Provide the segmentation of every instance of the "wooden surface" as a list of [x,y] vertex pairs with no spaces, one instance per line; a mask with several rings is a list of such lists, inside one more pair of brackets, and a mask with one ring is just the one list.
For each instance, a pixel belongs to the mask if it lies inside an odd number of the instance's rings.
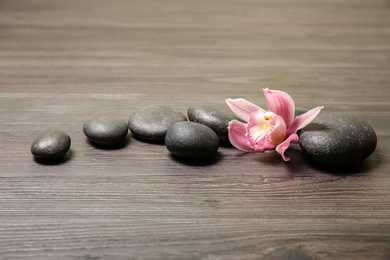
[[[390,176],[389,172],[390,48],[390,2],[385,0],[280,0],[256,1],[252,0],[138,1],[69,0],[65,1],[37,0],[0,0],[0,259],[261,259],[390,259]],[[291,94],[298,106],[310,108],[324,104],[326,111],[340,111],[358,116],[372,125],[378,135],[378,147],[371,157],[356,167],[332,168],[316,165],[304,159],[298,147],[294,147],[287,153],[293,158],[287,164],[276,154],[244,154],[232,148],[221,146],[217,159],[209,164],[178,161],[172,158],[164,146],[145,143],[132,139],[120,149],[103,150],[88,143],[82,131],[83,122],[95,115],[110,115],[126,120],[131,113],[140,107],[152,104],[168,105],[184,114],[191,105],[207,102],[223,103],[226,98],[242,97],[265,107],[265,101],[261,89],[265,87],[283,90]],[[30,152],[31,143],[40,132],[51,127],[61,128],[72,137],[71,151],[62,163],[47,165],[35,161]]]

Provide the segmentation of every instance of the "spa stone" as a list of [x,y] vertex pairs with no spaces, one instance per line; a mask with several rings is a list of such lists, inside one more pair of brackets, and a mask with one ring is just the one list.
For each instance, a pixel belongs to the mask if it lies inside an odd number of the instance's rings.
[[306,127],[299,131],[299,143],[303,151],[306,155],[314,160],[324,164],[341,165],[358,163],[372,154],[376,147],[377,143],[377,138],[374,130],[369,124],[354,116],[338,113],[326,113],[322,112],[319,116]]
[[163,142],[169,127],[175,123],[183,121],[188,121],[185,115],[179,112],[177,112],[168,107],[164,106],[156,106],[152,105],[147,107],[142,108],[137,111],[130,116],[128,122],[128,126],[130,130],[134,136],[147,141],[158,142]]
[[178,157],[196,159],[208,159],[213,158],[216,154],[219,147],[219,139],[217,135],[213,130],[206,126],[198,123],[192,122],[180,122],[175,124],[170,127],[166,135],[165,139],[165,143],[166,147],[171,154]]
[[47,159],[54,159],[59,158],[63,156],[67,153],[69,149],[71,144],[71,140],[68,134],[62,131],[58,130],[49,130],[44,132],[37,137],[32,144],[31,148],[31,152],[36,158]]
[[126,123],[122,120],[114,118],[108,117],[97,117],[89,120],[84,123],[83,129],[84,133],[88,138],[92,142],[97,144],[109,146],[124,142],[128,133],[128,127]]
[[299,107],[295,107],[295,112],[294,117],[297,117],[309,111],[310,110],[305,108]]
[[218,105],[210,104],[204,104],[200,105],[193,106],[188,109],[188,120],[199,123],[207,126],[213,130],[217,134],[219,138],[221,143],[229,143],[228,134],[228,125],[231,120],[235,119],[234,115],[227,106]]

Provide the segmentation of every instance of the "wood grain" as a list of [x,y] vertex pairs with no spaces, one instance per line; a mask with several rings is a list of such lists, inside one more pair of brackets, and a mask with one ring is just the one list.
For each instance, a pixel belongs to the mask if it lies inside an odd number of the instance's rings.
[[[390,176],[389,172],[390,48],[390,1],[372,0],[289,1],[215,0],[184,1],[174,0],[119,1],[85,0],[52,1],[45,0],[0,0],[0,259],[289,259],[390,259]],[[232,148],[222,146],[215,161],[205,164],[177,160],[171,157],[164,146],[144,143],[132,138],[120,149],[103,150],[88,143],[82,131],[83,122],[95,115],[111,115],[125,120],[137,108],[152,104],[168,105],[184,114],[191,105],[207,102],[223,103],[226,98],[242,97],[265,107],[265,100],[261,93],[263,86],[283,90],[291,94],[298,106],[309,108],[324,104],[326,111],[340,111],[358,116],[372,125],[378,135],[378,146],[375,152],[361,164],[354,167],[332,168],[314,164],[303,157],[298,145],[287,151],[293,160],[285,164],[277,154],[244,154]],[[68,132],[72,139],[71,151],[63,161],[47,165],[34,161],[29,148],[37,134],[51,127],[60,128]]]

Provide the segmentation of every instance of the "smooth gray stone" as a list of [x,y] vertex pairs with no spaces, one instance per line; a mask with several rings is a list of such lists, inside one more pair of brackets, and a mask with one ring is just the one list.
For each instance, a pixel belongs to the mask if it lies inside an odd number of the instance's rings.
[[221,143],[229,143],[228,134],[228,125],[231,120],[236,119],[235,115],[230,111],[227,106],[218,105],[210,104],[201,104],[203,105],[198,105],[190,107],[187,112],[189,120],[195,122],[205,125],[212,129],[218,136]]
[[185,115],[179,112],[177,112],[168,107],[164,106],[149,106],[140,109],[134,113],[130,116],[128,122],[128,126],[130,130],[134,136],[147,141],[158,142],[163,142],[169,127],[175,123],[183,121],[188,121]]
[[128,133],[128,127],[126,123],[122,120],[114,118],[108,117],[97,117],[89,120],[84,123],[83,129],[84,133],[88,138],[91,142],[102,145],[106,145],[108,146],[117,144],[121,142],[125,141],[126,137]]
[[357,163],[363,160],[372,154],[376,147],[377,143],[377,138],[374,130],[369,124],[354,116],[338,113],[331,113],[321,112],[319,116],[311,123],[299,132],[299,143],[304,153],[309,157],[316,161],[327,164],[340,165]]
[[219,139],[217,135],[213,130],[206,126],[198,123],[192,122],[186,121],[188,122],[180,122],[175,124],[170,127],[166,135],[165,139],[165,143],[166,147],[171,154],[178,157],[198,159],[207,159],[211,158],[215,156],[219,147]]
[[37,137],[32,144],[31,148],[31,152],[36,158],[49,159],[53,159],[58,158],[63,156],[67,153],[69,149],[71,144],[71,140],[68,134],[62,131],[58,130],[49,130],[44,132]]

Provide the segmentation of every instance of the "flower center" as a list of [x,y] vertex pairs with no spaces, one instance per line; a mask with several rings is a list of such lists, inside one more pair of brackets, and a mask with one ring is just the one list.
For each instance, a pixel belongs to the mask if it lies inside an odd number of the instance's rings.
[[267,113],[259,112],[254,112],[250,117],[247,127],[247,131],[246,135],[248,139],[248,145],[256,149],[263,149],[270,146],[275,146],[279,144],[284,140],[286,132],[286,125],[283,119],[279,116],[272,112],[265,112]]

